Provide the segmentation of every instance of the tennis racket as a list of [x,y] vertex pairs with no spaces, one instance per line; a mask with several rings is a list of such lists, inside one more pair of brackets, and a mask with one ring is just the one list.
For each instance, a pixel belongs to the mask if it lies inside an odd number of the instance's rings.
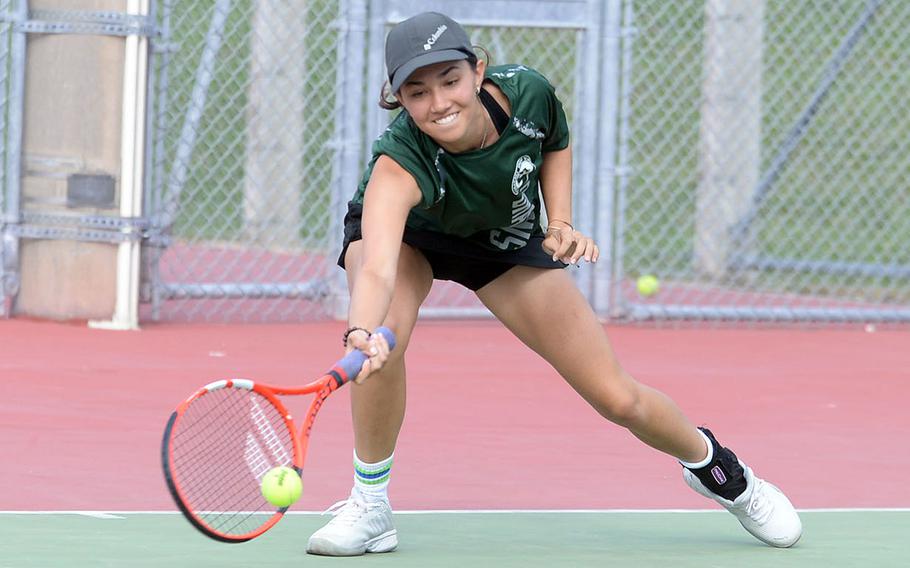
[[[354,350],[337,362],[322,378],[301,387],[293,388],[276,387],[243,379],[218,380],[202,387],[179,405],[167,421],[162,444],[162,462],[164,475],[169,491],[183,515],[201,532],[216,540],[232,543],[248,541],[264,533],[280,520],[288,508],[272,505],[261,494],[260,483],[263,476],[273,467],[286,466],[302,472],[311,431],[318,412],[329,395],[357,375],[367,357],[361,350]],[[298,433],[290,414],[277,395],[300,395],[315,394]],[[386,338],[390,348],[394,347],[394,335],[388,328],[382,327],[375,330]]]

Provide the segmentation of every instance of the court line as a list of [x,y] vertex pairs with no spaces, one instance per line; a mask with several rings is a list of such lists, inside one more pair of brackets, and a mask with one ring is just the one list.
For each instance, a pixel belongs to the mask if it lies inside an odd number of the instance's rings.
[[[395,510],[394,515],[461,514],[644,514],[657,513],[666,514],[709,513],[727,513],[722,509],[465,509],[449,510]],[[180,511],[155,511],[151,510],[139,511],[118,510],[114,511],[71,510],[0,510],[0,515],[73,515],[104,519],[122,519],[130,515],[179,515]],[[862,512],[910,512],[910,508],[809,508],[796,510],[801,513],[839,513]],[[324,511],[288,511],[286,515],[322,515]]]

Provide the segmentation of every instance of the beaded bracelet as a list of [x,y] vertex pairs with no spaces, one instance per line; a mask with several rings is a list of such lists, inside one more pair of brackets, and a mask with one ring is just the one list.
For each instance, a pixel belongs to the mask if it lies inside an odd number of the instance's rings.
[[343,335],[343,345],[346,347],[348,343],[348,338],[351,333],[355,331],[364,331],[369,335],[373,335],[371,331],[362,327],[352,326],[345,331]]

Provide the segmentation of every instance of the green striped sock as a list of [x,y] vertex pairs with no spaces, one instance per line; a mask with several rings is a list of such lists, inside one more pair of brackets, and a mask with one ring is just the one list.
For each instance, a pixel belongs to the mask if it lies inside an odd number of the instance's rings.
[[376,463],[367,463],[360,460],[355,452],[353,457],[354,471],[354,485],[356,489],[366,500],[371,501],[383,500],[388,502],[388,496],[387,491],[394,454],[391,455],[386,459]]

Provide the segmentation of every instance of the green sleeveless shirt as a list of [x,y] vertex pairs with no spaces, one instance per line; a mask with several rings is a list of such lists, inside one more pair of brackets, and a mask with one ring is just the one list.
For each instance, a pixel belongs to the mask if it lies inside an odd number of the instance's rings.
[[564,149],[569,145],[569,130],[563,108],[548,80],[536,71],[521,65],[488,66],[485,77],[500,88],[511,103],[510,121],[498,140],[488,147],[457,154],[448,153],[417,127],[406,111],[402,111],[372,145],[372,157],[353,199],[354,203],[362,203],[365,189],[377,159],[386,154],[413,176],[422,194],[422,202],[411,210],[406,224],[409,228],[457,236],[493,250],[513,250],[525,246],[531,235],[541,235],[538,181],[544,153]]

